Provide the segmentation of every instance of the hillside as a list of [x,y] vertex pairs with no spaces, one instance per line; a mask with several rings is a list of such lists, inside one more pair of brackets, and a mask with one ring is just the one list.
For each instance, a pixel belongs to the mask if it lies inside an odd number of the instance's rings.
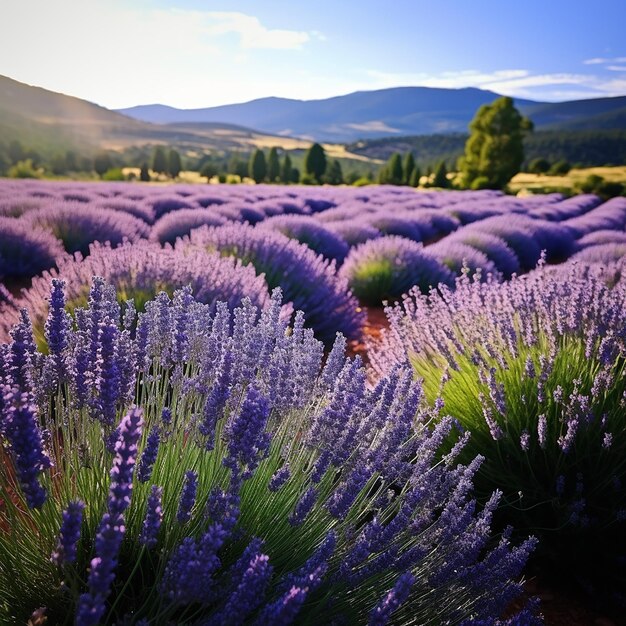
[[[170,124],[180,122],[213,122],[247,125],[273,134],[312,138],[319,141],[345,142],[394,136],[464,133],[479,106],[492,102],[499,94],[474,88],[458,89],[446,89],[419,87],[399,87],[373,91],[363,91],[326,99],[305,101],[280,98],[264,98],[244,103],[197,109],[178,109],[159,104],[138,106],[119,111],[134,118],[158,124]],[[537,102],[519,99],[515,100],[516,106],[533,120],[537,129],[626,129],[626,96],[556,103]]]
[[[140,121],[81,99],[25,84],[0,75],[0,140],[6,144],[15,139],[44,154],[48,154],[66,149],[74,149],[84,154],[89,154],[101,149],[123,150],[130,147],[163,144],[185,151],[249,151],[257,145],[267,144],[278,145],[289,140],[253,130],[240,125],[216,123],[161,125]],[[299,141],[296,147],[307,148],[308,142]]]

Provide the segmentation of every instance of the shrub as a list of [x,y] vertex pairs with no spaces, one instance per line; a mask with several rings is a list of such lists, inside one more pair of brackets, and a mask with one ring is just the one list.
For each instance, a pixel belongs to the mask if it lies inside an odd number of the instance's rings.
[[150,233],[150,240],[157,241],[162,244],[167,243],[173,243],[179,238],[189,234],[190,231],[203,225],[214,226],[218,226],[224,224],[226,220],[211,209],[181,209],[167,213],[154,224]]
[[16,322],[19,308],[24,307],[29,311],[35,328],[37,339],[41,342],[47,306],[48,285],[51,277],[60,277],[66,281],[67,301],[72,310],[86,305],[89,285],[93,276],[103,277],[114,286],[121,300],[132,299],[137,310],[142,311],[146,303],[162,290],[172,295],[174,290],[190,285],[196,300],[214,306],[217,301],[226,302],[230,308],[237,307],[246,296],[257,306],[264,307],[269,303],[269,292],[265,280],[250,268],[244,267],[236,259],[223,258],[202,250],[174,250],[170,247],[161,248],[155,244],[142,241],[132,244],[128,243],[114,249],[107,246],[95,244],[91,247],[89,256],[83,260],[78,254],[75,258],[64,257],[58,264],[58,270],[34,279],[31,287],[25,291],[13,311],[3,311],[0,317],[0,338],[6,338],[9,329]]
[[463,228],[443,239],[444,242],[459,242],[481,251],[489,259],[494,263],[495,267],[505,278],[509,278],[515,273],[520,272],[520,265],[517,256],[501,237],[478,231],[467,231]]
[[412,364],[416,377],[423,378],[426,395],[431,402],[443,402],[447,412],[472,433],[466,450],[469,458],[478,451],[487,458],[475,481],[486,499],[493,488],[503,490],[502,518],[517,528],[539,534],[541,555],[562,575],[588,579],[594,575],[610,586],[609,580],[623,585],[625,555],[621,539],[626,529],[626,429],[624,425],[624,404],[626,397],[626,284],[620,282],[610,290],[601,274],[574,266],[561,269],[541,269],[503,284],[479,283],[463,277],[454,291],[423,296],[416,291],[389,315],[392,327],[382,343],[368,353],[377,371],[406,359]]
[[190,244],[209,250],[217,250],[223,255],[237,256],[245,264],[251,264],[259,274],[263,274],[271,289],[280,287],[287,301],[293,303],[295,309],[304,311],[307,318],[307,324],[314,329],[317,338],[331,344],[337,331],[352,339],[359,336],[364,316],[346,281],[337,275],[334,264],[317,255],[307,247],[279,233],[242,224],[234,224],[216,228],[202,228],[191,231]]
[[394,236],[387,236],[380,239],[371,240],[351,250],[340,271],[340,275],[344,277],[353,292],[360,301],[369,304],[379,304],[385,300],[398,298],[415,286],[424,291],[437,287],[439,283],[449,284],[453,282],[453,274],[437,260],[425,252],[423,246],[405,238]]
[[122,181],[126,180],[123,172],[121,168],[111,168],[102,174],[102,181]]
[[28,179],[32,178],[33,179],[42,177],[40,171],[33,165],[33,161],[29,159],[17,162],[16,164],[9,168],[8,173],[9,178]]
[[20,219],[31,227],[35,226],[48,231],[58,239],[62,241],[65,249],[68,253],[80,252],[84,255],[88,254],[90,244],[96,241],[103,243],[108,242],[113,246],[121,244],[124,239],[135,241],[148,235],[149,229],[145,222],[129,214],[111,209],[97,208],[81,203],[56,203],[37,210],[30,211]]
[[309,216],[291,215],[281,215],[262,221],[262,227],[278,231],[290,238],[296,240],[305,245],[318,254],[328,259],[335,260],[340,265],[348,253],[349,247],[345,240],[322,223]]
[[61,258],[65,253],[61,242],[45,230],[34,228],[14,218],[0,217],[0,280],[20,280],[30,278],[54,266],[57,260]]
[[88,307],[72,320],[63,310],[63,284],[54,282],[47,327],[48,355],[34,352],[26,316],[13,331],[13,343],[1,347],[2,358],[12,366],[1,374],[8,388],[2,413],[11,418],[3,434],[8,441],[0,481],[6,499],[1,510],[0,620],[4,623],[25,623],[35,614],[55,624],[71,619],[78,625],[137,623],[222,624],[358,623],[387,624],[494,623],[521,588],[516,580],[534,543],[531,539],[514,548],[507,535],[491,544],[489,525],[499,494],[479,513],[471,496],[471,481],[480,461],[458,466],[453,453],[437,464],[436,455],[442,439],[454,430],[453,420],[444,418],[431,430],[432,412],[417,412],[422,392],[405,371],[395,371],[371,391],[360,363],[343,358],[344,341],[338,339],[325,366],[322,347],[303,326],[299,315],[291,332],[279,320],[279,298],[263,314],[246,302],[231,315],[223,305],[213,311],[180,290],[171,300],[161,293],[139,317],[135,339],[127,328],[132,309],[125,311],[122,325],[115,296],[102,281],[93,282]]
[[464,271],[469,271],[473,274],[479,270],[482,278],[485,279],[490,275],[499,278],[499,274],[494,263],[481,251],[471,246],[458,242],[444,240],[431,246],[426,249],[426,253],[436,259],[446,267],[454,274],[458,276]]

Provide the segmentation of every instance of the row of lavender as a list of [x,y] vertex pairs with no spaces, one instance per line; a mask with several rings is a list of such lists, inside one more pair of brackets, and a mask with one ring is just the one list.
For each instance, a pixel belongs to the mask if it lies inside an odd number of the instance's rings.
[[[84,286],[92,274],[104,275],[119,287],[124,278],[127,290],[139,290],[144,301],[158,292],[149,286],[157,283],[170,290],[191,282],[201,300],[210,304],[218,296],[234,305],[246,294],[262,305],[272,288],[281,286],[287,301],[306,313],[308,322],[323,340],[331,343],[337,330],[352,338],[358,337],[364,318],[358,302],[371,304],[399,297],[417,284],[424,291],[440,283],[452,285],[465,266],[502,279],[535,268],[543,249],[550,264],[571,258],[592,262],[605,262],[622,258],[626,251],[626,200],[619,197],[603,204],[591,195],[564,199],[557,194],[519,199],[491,191],[417,193],[413,190],[379,187],[366,190],[256,186],[219,186],[209,188],[185,185],[164,187],[3,181],[0,188],[0,267],[2,281],[16,283],[57,265],[67,282],[71,301],[85,297]],[[34,310],[41,309],[48,281],[36,281],[25,298]],[[114,248],[125,240],[141,244],[115,252],[101,247],[89,248],[94,241],[107,242]],[[88,262],[68,260],[66,252],[92,256]],[[221,259],[213,253],[240,258],[241,263]],[[175,252],[166,247],[161,255],[159,245],[175,244]],[[140,268],[129,276],[126,267]],[[162,257],[147,264],[145,258]],[[210,256],[201,261],[202,250]]]

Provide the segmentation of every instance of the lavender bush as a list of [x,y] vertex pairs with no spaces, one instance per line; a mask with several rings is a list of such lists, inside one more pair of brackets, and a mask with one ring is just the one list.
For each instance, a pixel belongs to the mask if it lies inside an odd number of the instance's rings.
[[304,312],[309,326],[315,330],[316,336],[327,343],[332,343],[336,333],[341,332],[350,339],[358,337],[364,320],[364,316],[345,279],[337,275],[334,264],[317,255],[307,247],[279,233],[242,224],[234,224],[216,228],[203,228],[192,231],[189,244],[182,243],[176,247],[183,249],[189,245],[219,252],[223,255],[232,255],[241,260],[243,264],[253,266],[258,273],[263,274],[270,288],[281,287],[287,301],[293,303],[294,308]]
[[48,232],[39,228],[34,228],[17,219],[0,217],[0,280],[11,281],[27,279],[55,266],[57,260],[66,255],[61,242]]
[[471,497],[472,479],[482,459],[463,465],[455,461],[466,438],[438,462],[439,445],[455,431],[455,421],[423,406],[421,388],[406,370],[396,368],[369,390],[361,363],[343,357],[345,341],[339,336],[328,358],[298,313],[290,331],[280,319],[280,294],[263,313],[246,301],[231,315],[224,304],[212,309],[179,290],[172,299],[161,293],[139,316],[135,335],[126,320],[135,310],[119,303],[105,282],[94,281],[87,308],[76,310],[74,319],[63,313],[63,285],[54,283],[47,336],[55,338],[47,354],[36,351],[27,314],[12,333],[12,342],[1,346],[2,418],[0,538],[0,620],[5,624],[24,624],[33,616],[51,623],[102,624],[316,624],[325,623],[368,624],[493,624],[521,589],[516,580],[535,541],[513,545],[507,533],[492,542],[488,525],[500,498],[497,492],[481,510]]
[[355,295],[363,302],[370,304],[379,304],[384,300],[398,298],[415,286],[425,291],[442,284],[453,284],[453,274],[436,258],[426,253],[422,245],[407,239],[395,236],[387,236],[382,238],[369,241],[351,250],[340,271],[340,275],[346,280]]
[[565,576],[574,571],[580,577],[599,574],[606,585],[610,579],[625,580],[624,551],[617,548],[626,529],[626,432],[624,421],[626,405],[626,286],[622,281],[610,289],[602,273],[572,264],[562,269],[541,269],[506,283],[481,283],[462,276],[455,289],[425,296],[416,291],[399,306],[389,312],[391,330],[369,355],[378,373],[400,362],[410,362],[417,377],[423,378],[426,395],[431,402],[439,403],[471,433],[466,459],[479,450],[486,458],[476,480],[485,497],[495,488],[503,490],[503,516],[518,527],[539,534],[541,550]]
[[90,244],[96,241],[103,243],[108,242],[113,246],[118,245],[125,239],[135,241],[148,235],[149,228],[144,221],[129,214],[111,209],[97,208],[78,202],[50,205],[41,209],[30,211],[21,218],[28,227],[38,227],[48,231],[58,239],[62,241],[65,249],[69,253],[80,252],[84,255],[88,254]]
[[0,337],[6,337],[10,328],[18,320],[20,308],[27,308],[34,323],[37,340],[41,342],[47,307],[50,278],[59,277],[65,280],[67,297],[71,309],[86,305],[92,276],[103,277],[114,286],[121,301],[132,299],[137,310],[142,311],[146,303],[160,291],[172,292],[189,284],[197,300],[210,305],[223,300],[231,308],[238,306],[246,296],[258,307],[265,307],[269,302],[269,291],[263,276],[257,276],[252,268],[245,267],[235,259],[223,258],[202,250],[176,250],[143,241],[132,244],[127,243],[114,249],[96,244],[91,247],[91,254],[83,259],[79,255],[62,259],[55,270],[33,280],[31,287],[23,292],[21,298],[11,305],[0,305]]

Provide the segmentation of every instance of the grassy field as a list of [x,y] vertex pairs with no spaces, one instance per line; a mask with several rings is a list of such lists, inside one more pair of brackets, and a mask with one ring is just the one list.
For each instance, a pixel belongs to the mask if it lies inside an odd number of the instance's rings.
[[576,186],[586,180],[588,176],[593,175],[601,176],[606,182],[617,182],[626,183],[626,166],[617,166],[613,167],[600,167],[573,169],[565,176],[555,176],[541,175],[526,173],[519,173],[513,178],[509,184],[510,189],[514,192],[525,190],[537,192],[548,189],[554,189],[575,190]]

